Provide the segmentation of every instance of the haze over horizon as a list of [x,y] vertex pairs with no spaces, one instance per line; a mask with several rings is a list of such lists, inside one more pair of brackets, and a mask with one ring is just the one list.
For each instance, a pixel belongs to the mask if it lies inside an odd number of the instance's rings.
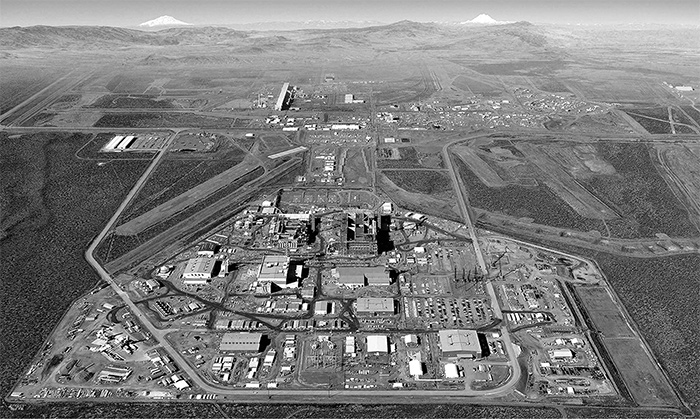
[[453,0],[392,0],[374,1],[362,0],[350,2],[339,0],[236,0],[232,1],[212,0],[127,0],[118,2],[103,0],[2,0],[1,27],[45,25],[55,26],[84,25],[132,27],[165,14],[195,25],[231,25],[264,22],[335,21],[369,21],[390,23],[402,20],[411,20],[421,22],[470,20],[483,13],[501,21],[529,21],[535,23],[578,24],[698,24],[700,15],[700,2],[693,0],[670,0],[661,2],[652,0],[590,0],[586,1],[528,0],[463,1]]

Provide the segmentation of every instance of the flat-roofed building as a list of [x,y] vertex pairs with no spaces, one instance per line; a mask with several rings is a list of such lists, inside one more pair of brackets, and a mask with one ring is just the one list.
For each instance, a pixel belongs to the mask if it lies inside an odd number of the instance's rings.
[[376,316],[381,315],[393,315],[395,312],[395,308],[394,300],[391,298],[363,297],[357,299],[357,315],[372,315]]
[[443,356],[449,359],[464,358],[478,358],[482,356],[481,348],[477,332],[474,330],[463,330],[452,329],[448,330],[441,330],[439,333],[440,346],[442,350]]
[[182,275],[185,284],[206,283],[206,280],[212,278],[215,265],[215,259],[204,257],[195,258],[189,259],[186,265]]
[[554,359],[570,359],[574,357],[574,354],[572,350],[564,348],[565,349],[556,349],[551,352],[551,358]]
[[289,282],[288,276],[289,272],[290,258],[282,255],[265,255],[263,259],[258,275],[258,281],[274,283],[281,288],[293,288],[298,286],[298,282],[296,280]]
[[239,333],[225,333],[220,344],[220,351],[243,352],[259,352],[262,344],[263,334],[259,333],[237,332]]
[[367,346],[366,351],[368,353],[389,353],[389,347],[388,336],[384,335],[369,335],[366,339]]
[[337,267],[338,278],[338,282],[343,285],[350,287],[373,286],[388,286],[392,282],[388,271],[383,267]]

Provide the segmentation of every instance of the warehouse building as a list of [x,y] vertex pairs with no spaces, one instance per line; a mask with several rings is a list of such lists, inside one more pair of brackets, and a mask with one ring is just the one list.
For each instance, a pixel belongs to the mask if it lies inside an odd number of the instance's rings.
[[357,299],[357,315],[364,315],[378,316],[385,315],[395,315],[395,306],[393,298],[374,298],[364,297]]
[[239,333],[225,333],[220,344],[220,351],[241,352],[259,352],[262,346],[263,334],[257,333],[237,332]]
[[288,104],[289,88],[289,83],[285,82],[282,86],[281,90],[275,105],[274,110],[275,110],[279,111],[284,109]]
[[391,278],[389,272],[383,267],[337,267],[338,282],[341,284],[353,288],[365,286],[388,286],[391,282]]
[[366,339],[366,353],[389,353],[389,343],[388,336],[384,335],[369,335]]
[[296,288],[298,285],[298,281],[296,277],[290,277],[289,274],[290,258],[282,255],[266,255],[264,257],[258,273],[258,281],[272,283],[281,288]]
[[193,285],[206,284],[207,280],[212,278],[215,267],[215,259],[204,257],[200,257],[189,259],[186,265],[182,276],[184,279],[184,284],[189,285]]
[[480,358],[482,353],[478,335],[475,330],[460,330],[453,329],[449,330],[441,330],[439,333],[440,346],[444,357],[448,359],[469,358]]

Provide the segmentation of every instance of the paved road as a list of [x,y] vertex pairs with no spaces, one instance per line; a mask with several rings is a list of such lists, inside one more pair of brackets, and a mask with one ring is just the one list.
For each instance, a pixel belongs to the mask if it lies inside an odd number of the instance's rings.
[[[482,273],[486,276],[488,272],[488,268],[484,259],[472,220],[468,199],[465,194],[461,179],[454,167],[449,152],[449,146],[466,140],[488,136],[484,134],[453,141],[442,147],[443,159],[452,179],[461,212],[470,235],[478,263]],[[502,339],[507,350],[512,373],[508,382],[504,385],[494,390],[503,393],[510,390],[519,380],[521,375],[521,371],[518,365],[516,353],[516,346],[512,343],[509,332],[504,325],[501,329]],[[498,319],[503,319],[503,317],[497,297],[492,283],[490,281],[485,285],[491,300],[491,306],[493,310],[493,316]]]

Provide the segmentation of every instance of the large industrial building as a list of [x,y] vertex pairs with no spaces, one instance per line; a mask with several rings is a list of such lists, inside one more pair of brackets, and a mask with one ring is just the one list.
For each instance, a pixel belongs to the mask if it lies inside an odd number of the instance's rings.
[[389,353],[389,343],[388,336],[384,335],[369,335],[366,339],[366,353]]
[[220,344],[220,351],[243,352],[259,352],[262,344],[263,334],[257,333],[238,332],[236,333],[225,333]]
[[294,288],[298,286],[298,282],[296,277],[290,277],[289,274],[290,258],[282,255],[266,255],[264,257],[257,277],[259,282],[269,282],[274,284],[281,288]]
[[389,315],[395,314],[395,306],[393,298],[382,298],[362,297],[357,299],[357,315],[370,315],[374,316]]
[[448,359],[469,358],[480,358],[482,353],[477,332],[474,330],[459,330],[453,329],[451,330],[441,330],[439,333],[440,346],[442,350],[443,357]]
[[339,284],[353,288],[365,286],[388,286],[392,282],[389,274],[384,267],[338,267],[337,270],[338,280]]
[[189,259],[182,274],[184,285],[196,285],[205,284],[207,280],[212,278],[216,260],[212,258],[203,257]]
[[344,234],[341,234],[342,246],[342,250],[349,254],[376,254],[378,249],[376,240],[377,228],[377,220],[373,213],[366,212],[352,212],[343,217],[343,224]]
[[280,111],[284,109],[288,103],[289,89],[289,83],[287,82],[283,84],[283,85],[274,108],[274,110]]

